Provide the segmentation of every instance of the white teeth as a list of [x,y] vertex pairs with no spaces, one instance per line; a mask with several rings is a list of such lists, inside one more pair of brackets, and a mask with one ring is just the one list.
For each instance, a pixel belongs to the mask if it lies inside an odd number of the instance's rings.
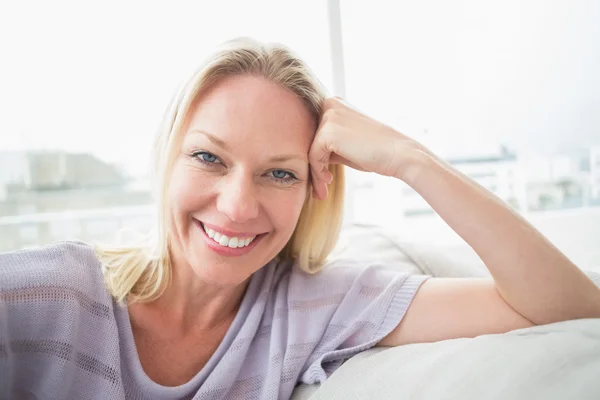
[[224,247],[239,248],[247,246],[254,240],[256,236],[251,237],[247,238],[242,238],[234,237],[230,238],[215,231],[207,227],[202,224],[203,229],[204,229],[208,236],[220,245]]
[[220,239],[218,243],[222,246],[226,247],[228,246],[229,238],[227,236],[223,235]]

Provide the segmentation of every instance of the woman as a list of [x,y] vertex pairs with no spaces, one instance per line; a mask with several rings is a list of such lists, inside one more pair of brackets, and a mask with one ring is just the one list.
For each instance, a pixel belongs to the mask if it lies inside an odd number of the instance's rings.
[[[491,194],[449,166],[416,141],[356,111],[339,98],[328,98],[303,62],[284,47],[241,39],[229,42],[183,85],[164,116],[156,147],[160,213],[156,241],[142,246],[93,248],[82,243],[60,243],[39,249],[5,254],[0,257],[0,385],[2,398],[75,399],[266,399],[289,398],[297,382],[320,383],[346,359],[372,346],[393,346],[494,333],[570,319],[600,317],[600,289],[531,226]],[[320,270],[337,237],[341,218],[344,166],[395,177],[413,187],[457,233],[473,247],[488,267],[494,279],[451,279],[411,276],[372,265],[359,266],[350,261]]]

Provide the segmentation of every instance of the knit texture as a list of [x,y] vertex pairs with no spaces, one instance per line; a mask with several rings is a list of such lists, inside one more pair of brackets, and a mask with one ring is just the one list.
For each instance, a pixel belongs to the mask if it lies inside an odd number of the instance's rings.
[[0,255],[0,399],[114,399],[174,399],[288,399],[297,383],[321,383],[348,358],[373,346],[399,324],[419,286],[428,276],[409,275],[374,265],[365,266],[339,261],[315,275],[307,274],[288,262],[270,262],[252,276],[238,312],[223,340],[209,361],[189,382],[177,387],[164,387],[151,380],[142,369],[135,346],[127,308],[117,305],[105,289],[100,263],[91,247],[81,242],[62,242],[50,246]]

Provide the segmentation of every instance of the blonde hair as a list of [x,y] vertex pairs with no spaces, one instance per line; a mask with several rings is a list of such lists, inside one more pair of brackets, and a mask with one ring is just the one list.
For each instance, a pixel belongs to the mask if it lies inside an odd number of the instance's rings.
[[[169,180],[182,136],[181,130],[192,102],[203,92],[226,77],[240,75],[251,75],[260,76],[280,85],[299,96],[314,118],[317,126],[321,115],[322,105],[327,96],[325,90],[306,65],[285,46],[278,44],[264,44],[250,38],[239,38],[227,42],[181,85],[168,107],[161,123],[155,148],[156,174],[158,186],[158,220],[156,236],[135,245],[96,245],[96,252],[103,266],[103,272],[109,291],[117,301],[139,302],[152,301],[162,294],[170,282],[172,265],[170,255],[169,213],[166,195]],[[337,241],[342,221],[343,210],[344,176],[342,165],[329,165],[334,178],[329,187],[329,194],[326,200],[314,200],[310,186],[294,233],[279,255],[284,258],[296,260],[298,266],[309,274],[318,272]]]

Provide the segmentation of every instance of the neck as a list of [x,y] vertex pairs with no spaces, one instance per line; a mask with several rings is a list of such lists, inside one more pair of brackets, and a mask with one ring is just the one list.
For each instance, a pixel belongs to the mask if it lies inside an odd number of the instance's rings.
[[[172,334],[176,336],[185,336],[189,333],[210,332],[217,330],[224,324],[229,323],[233,320],[242,301],[249,279],[236,286],[225,287],[203,281],[197,276],[190,265],[177,257],[172,257],[172,274],[170,284],[160,298],[150,303],[134,304],[138,315],[143,318],[137,323],[148,326],[153,322],[160,321],[161,325],[168,326]],[[142,317],[144,314],[147,318]]]

